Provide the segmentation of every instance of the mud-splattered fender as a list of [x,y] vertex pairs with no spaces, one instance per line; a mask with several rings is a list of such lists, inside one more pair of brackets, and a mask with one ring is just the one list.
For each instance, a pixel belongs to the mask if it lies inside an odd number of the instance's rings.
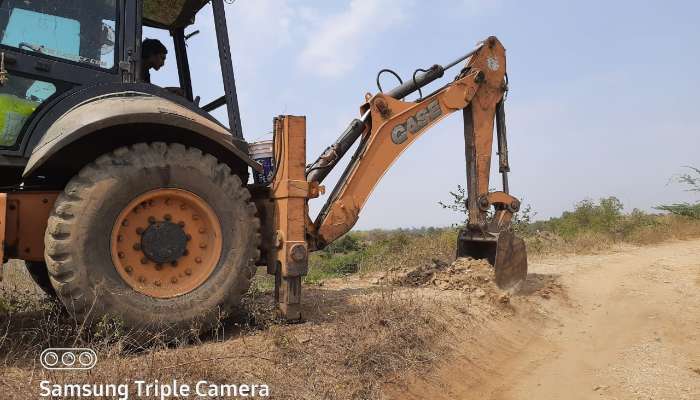
[[[201,136],[202,141],[215,144],[257,171],[262,172],[262,166],[233,144],[230,132],[222,126],[177,103],[160,97],[138,92],[122,92],[95,98],[77,105],[66,112],[49,127],[38,144],[33,150],[23,173],[24,177],[30,175],[54,156],[59,157],[69,156],[58,152],[69,145],[89,136],[98,134],[104,129],[133,124],[151,124],[187,130]],[[142,141],[149,141],[149,136],[145,135]]]

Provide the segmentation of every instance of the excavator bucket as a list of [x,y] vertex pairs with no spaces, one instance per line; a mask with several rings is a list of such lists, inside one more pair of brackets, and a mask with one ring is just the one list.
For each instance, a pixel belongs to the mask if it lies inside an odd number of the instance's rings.
[[457,249],[457,257],[470,257],[476,259],[485,259],[494,267],[496,284],[503,289],[509,289],[515,287],[525,280],[527,273],[527,254],[524,240],[507,231],[494,235],[475,234],[467,230],[462,230],[459,234]]

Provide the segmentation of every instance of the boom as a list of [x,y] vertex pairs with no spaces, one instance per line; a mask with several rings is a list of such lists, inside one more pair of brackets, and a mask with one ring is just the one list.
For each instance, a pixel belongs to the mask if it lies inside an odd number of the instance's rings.
[[[360,144],[356,153],[312,227],[316,234],[318,248],[332,242],[350,230],[356,222],[363,206],[381,178],[401,154],[420,136],[444,118],[457,111],[464,110],[465,118],[473,131],[472,135],[467,134],[468,149],[474,154],[467,155],[472,164],[470,191],[470,198],[475,200],[488,195],[494,116],[507,88],[505,84],[506,61],[504,48],[495,37],[491,37],[472,53],[470,59],[455,80],[417,102],[406,102],[394,98],[408,94],[405,88],[411,81],[386,94],[380,93],[370,98],[361,110],[367,120]],[[480,224],[485,222],[486,210],[471,206],[469,219]],[[318,175],[310,174],[309,179],[313,181]],[[444,71],[442,67],[437,66],[432,69]]]

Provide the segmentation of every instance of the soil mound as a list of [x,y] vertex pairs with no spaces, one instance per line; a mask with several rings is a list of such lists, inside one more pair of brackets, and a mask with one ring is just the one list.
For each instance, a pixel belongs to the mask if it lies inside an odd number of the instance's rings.
[[493,280],[493,267],[485,260],[477,260],[469,258],[459,258],[450,264],[435,259],[429,264],[407,269],[395,269],[379,278],[377,283],[384,283],[397,286],[412,287],[432,287],[439,290],[457,290],[467,292],[477,298],[495,298],[506,304],[509,300],[509,294],[499,289]]

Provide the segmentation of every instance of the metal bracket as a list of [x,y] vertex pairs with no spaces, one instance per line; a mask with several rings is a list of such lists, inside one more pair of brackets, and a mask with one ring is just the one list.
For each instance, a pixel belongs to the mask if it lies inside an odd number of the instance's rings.
[[0,86],[4,86],[9,80],[9,74],[5,67],[5,54],[3,51],[0,55]]

